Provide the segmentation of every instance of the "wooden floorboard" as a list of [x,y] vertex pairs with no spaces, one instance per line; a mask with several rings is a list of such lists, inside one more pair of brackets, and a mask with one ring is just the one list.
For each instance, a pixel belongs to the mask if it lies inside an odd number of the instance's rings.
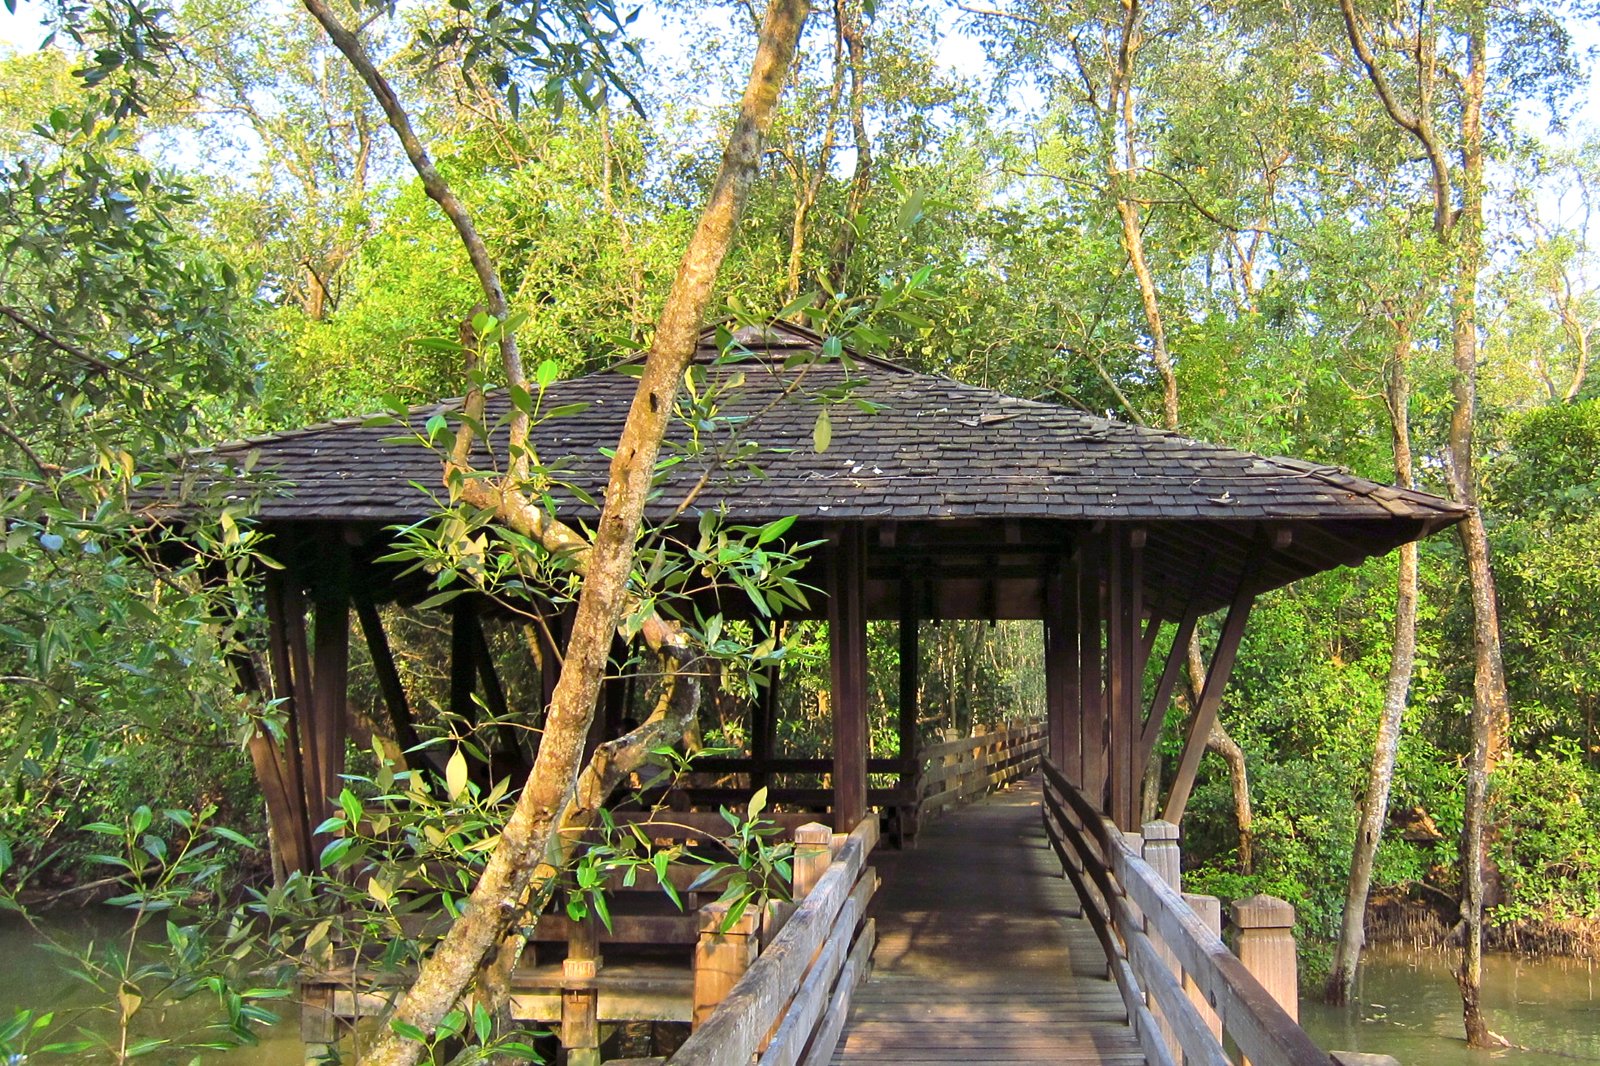
[[899,852],[883,849],[873,855],[884,883],[874,903],[878,935],[873,976],[857,990],[844,1035],[833,1059],[836,1066],[966,1063],[1005,1066],[1036,1064],[1142,1066],[1145,1062],[1115,986],[1107,979],[1103,953],[1078,910],[1078,901],[1044,840],[1037,781],[1020,782],[976,804],[950,812],[922,831],[914,849]]

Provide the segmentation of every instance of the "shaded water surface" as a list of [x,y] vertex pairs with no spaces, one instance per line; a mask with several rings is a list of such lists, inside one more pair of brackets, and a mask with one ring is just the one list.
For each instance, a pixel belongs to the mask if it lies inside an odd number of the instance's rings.
[[1453,952],[1383,947],[1369,950],[1364,957],[1356,1002],[1345,1008],[1331,1008],[1310,998],[1302,998],[1301,1021],[1314,1040],[1324,1048],[1390,1054],[1406,1066],[1573,1066],[1600,1062],[1600,962],[1560,958],[1530,960],[1504,954],[1485,957],[1484,1000],[1490,1028],[1529,1050],[1472,1051],[1466,1047],[1462,1036],[1461,1005],[1453,974],[1457,956]]
[[[1318,1045],[1331,1049],[1388,1053],[1408,1066],[1600,1066],[1600,964],[1570,959],[1527,960],[1511,956],[1491,956],[1485,959],[1485,1000],[1492,1028],[1531,1050],[1469,1051],[1461,1039],[1460,1003],[1452,973],[1453,953],[1385,947],[1367,952],[1355,1005],[1333,1009],[1309,998],[1301,1003],[1301,1021]],[[19,1008],[56,1010],[60,1016],[81,1013],[83,1023],[112,1028],[112,1018],[84,1010],[90,999],[81,984],[63,971],[63,958],[45,949],[32,929],[11,916],[0,915],[0,1020]],[[260,1047],[202,1054],[202,1062],[238,1066],[299,1066],[304,1060],[293,1003],[277,1005],[285,1020],[263,1037]],[[113,909],[94,907],[49,917],[47,929],[59,941],[73,947],[121,939],[126,935],[127,915]],[[170,1023],[188,1028],[179,1008]],[[158,1052],[144,1061],[170,1061]],[[189,1053],[176,1060],[187,1064]]]
[[[0,1021],[9,1020],[17,1009],[55,1012],[57,1018],[107,1034],[116,1031],[116,1018],[90,1008],[98,998],[84,983],[65,972],[72,961],[46,947],[34,929],[10,914],[0,914]],[[298,1037],[297,1008],[286,1000],[271,1005],[283,1020],[262,1036],[259,1046],[199,1053],[201,1063],[234,1066],[302,1066],[305,1050]],[[79,951],[89,946],[124,945],[130,925],[127,913],[113,908],[92,906],[75,911],[53,912],[41,923],[49,937],[68,950]],[[191,1032],[207,1014],[206,993],[200,993],[189,1003],[178,1005],[167,1013],[135,1018],[142,1035],[162,1036],[169,1032]],[[196,1052],[166,1053],[159,1050],[140,1060],[154,1064],[173,1062],[188,1064]],[[70,1027],[55,1036],[61,1040],[77,1039]]]

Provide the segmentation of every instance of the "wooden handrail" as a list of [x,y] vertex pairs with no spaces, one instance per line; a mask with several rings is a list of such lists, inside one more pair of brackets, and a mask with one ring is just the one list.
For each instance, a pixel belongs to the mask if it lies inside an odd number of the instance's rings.
[[1253,1066],[1328,1066],[1330,1060],[1173,888],[1155,872],[1121,832],[1051,763],[1045,760],[1044,820],[1052,845],[1084,903],[1086,916],[1098,936],[1150,1063],[1171,1063],[1174,1056],[1154,1024],[1146,999],[1152,1000],[1187,1062],[1226,1066],[1230,1061],[1158,948],[1163,948],[1201,992],[1221,1020],[1223,1029]]
[[710,1016],[668,1061],[671,1066],[747,1066],[759,1051],[764,1066],[796,1066],[831,1057],[854,984],[865,970],[872,946],[873,928],[869,919],[856,935],[866,906],[877,886],[876,874],[865,862],[878,840],[877,815],[868,815],[851,832],[819,880]]

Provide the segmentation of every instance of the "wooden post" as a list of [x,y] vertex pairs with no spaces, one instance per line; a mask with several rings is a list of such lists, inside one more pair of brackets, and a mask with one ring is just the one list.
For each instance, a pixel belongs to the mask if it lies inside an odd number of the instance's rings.
[[1077,701],[1076,608],[1069,595],[1069,576],[1058,564],[1045,577],[1044,639],[1048,749],[1051,761],[1076,785],[1081,777],[1080,728],[1076,713]]
[[797,902],[810,893],[831,862],[832,830],[828,826],[814,822],[797,827],[794,832],[794,843],[792,897]]
[[699,908],[699,936],[694,955],[693,972],[693,1025],[696,1029],[705,1022],[757,957],[759,945],[757,930],[761,915],[757,908],[748,908],[726,930],[722,929],[731,904],[712,903]]
[[566,1066],[600,1066],[600,1031],[598,1017],[598,990],[596,982],[602,963],[599,954],[599,922],[597,916],[590,914],[584,920],[573,923],[569,935],[567,956],[563,962],[563,979],[570,984],[562,989],[561,1042],[566,1054]]
[[766,669],[766,683],[758,692],[753,711],[751,746],[752,759],[755,765],[751,783],[753,788],[768,787],[771,783],[770,762],[776,756],[779,685],[781,681],[781,669],[779,664],[774,663]]
[[869,751],[865,604],[865,549],[863,531],[857,524],[839,526],[834,536],[829,567],[828,608],[832,692],[831,709],[834,746],[832,783],[834,827],[849,833],[867,812],[867,766]]
[[1102,581],[1105,555],[1100,536],[1085,533],[1080,555],[1082,560],[1079,570],[1080,701],[1082,728],[1082,792],[1097,809],[1105,810],[1106,758],[1106,695],[1104,683],[1104,655],[1102,639]]
[[1107,574],[1107,609],[1109,689],[1108,714],[1108,813],[1122,830],[1132,830],[1138,827],[1136,732],[1142,695],[1139,649],[1142,641],[1140,596],[1143,529],[1115,528],[1110,536],[1110,563]]
[[1234,901],[1231,908],[1232,920],[1239,930],[1238,957],[1247,969],[1274,998],[1292,1019],[1298,1020],[1297,962],[1293,927],[1295,916],[1294,908],[1288,902],[1270,896],[1258,895]]
[[912,588],[909,581],[903,581],[901,585],[899,631],[899,667],[898,754],[900,769],[900,783],[903,788],[913,785],[918,768],[917,750],[918,746],[919,625]]
[[[1181,891],[1181,859],[1178,827],[1168,822],[1156,820],[1143,823],[1142,829],[1142,856],[1155,874],[1176,891]],[[1158,1005],[1151,1004],[1163,1037],[1175,1063],[1183,1062],[1183,1051],[1176,1032]],[[1158,956],[1177,979],[1181,979],[1182,971],[1176,956],[1161,938],[1151,937],[1151,943]]]
[[338,1040],[338,1021],[334,1011],[334,986],[325,984],[301,984],[298,989],[298,997],[300,1001],[300,1038],[304,1046],[304,1063],[322,1062]]
[[[287,829],[278,843],[286,864],[305,872],[312,871],[315,854],[312,849],[306,782],[306,767],[301,738],[300,720],[309,713],[309,708],[297,701],[293,675],[293,660],[289,649],[287,604],[284,583],[276,573],[269,572],[265,585],[265,600],[268,619],[268,638],[272,695],[282,702],[286,717],[284,742],[281,747],[268,737],[265,742],[274,756],[272,762],[282,781],[281,809],[272,813],[272,824]],[[266,799],[270,806],[274,798],[269,794]]]
[[347,731],[349,624],[348,598],[341,568],[337,578],[318,589],[314,605],[315,631],[314,635],[313,714],[314,731],[311,739],[316,749],[319,774],[317,799],[321,805],[313,808],[314,824],[319,823],[335,809],[337,796],[342,787],[341,776],[344,768]]
[[469,723],[477,721],[477,710],[473,698],[475,686],[477,642],[473,630],[475,607],[470,597],[463,595],[451,601],[451,642],[449,708],[452,713]]
[[[1205,994],[1187,972],[1183,976],[1183,988],[1219,1045],[1223,1039],[1223,1026],[1220,1018],[1212,1008]],[[1184,893],[1183,898],[1202,923],[1214,934],[1220,936],[1222,925],[1222,912],[1220,900],[1215,896]]]

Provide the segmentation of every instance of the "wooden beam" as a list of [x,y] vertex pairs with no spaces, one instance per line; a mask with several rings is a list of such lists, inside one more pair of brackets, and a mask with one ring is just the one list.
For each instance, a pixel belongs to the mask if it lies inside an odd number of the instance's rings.
[[1045,687],[1051,760],[1075,783],[1082,776],[1081,733],[1081,717],[1079,713],[1077,608],[1076,601],[1076,569],[1063,562],[1059,562],[1046,577],[1046,608],[1044,621]]
[[1149,661],[1163,625],[1162,620],[1156,612],[1153,604],[1146,604],[1151,608],[1151,616],[1144,626],[1144,630],[1139,645],[1139,660],[1141,676]]
[[473,646],[473,656],[487,709],[491,715],[498,719],[503,719],[510,715],[504,689],[499,678],[485,631],[477,614],[473,613],[469,618],[469,628]]
[[317,800],[322,804],[311,812],[318,823],[335,809],[337,797],[342,787],[341,776],[345,766],[345,751],[348,728],[347,707],[348,693],[349,625],[348,595],[340,574],[340,580],[327,582],[318,589],[314,604],[313,732],[319,772]]
[[752,710],[751,753],[756,769],[751,772],[751,783],[753,788],[768,787],[771,783],[770,763],[776,757],[777,741],[777,723],[781,677],[781,665],[774,663],[766,669],[766,684],[760,687]]
[[849,832],[867,814],[868,709],[865,597],[865,548],[860,525],[837,526],[831,546],[828,582],[828,611],[832,692],[831,711],[834,746],[833,761],[833,821],[836,831]]
[[[293,655],[290,650],[288,635],[288,608],[283,580],[275,573],[269,573],[265,582],[265,601],[268,620],[268,643],[272,692],[285,712],[285,743],[277,750],[281,760],[287,806],[282,818],[292,827],[303,872],[310,872],[310,823],[305,783],[306,767],[301,739],[300,719],[303,713],[295,698]],[[289,849],[283,848],[287,862]]]
[[475,690],[476,659],[478,646],[474,631],[476,606],[469,594],[455,598],[451,603],[451,647],[450,660],[449,711],[469,724],[477,721],[477,709],[473,697]]
[[1173,642],[1143,721],[1139,739],[1141,765],[1147,764],[1160,735],[1167,711],[1187,660],[1187,648],[1203,608],[1198,598],[1188,606],[1174,633]]
[[380,693],[389,717],[395,740],[403,750],[409,751],[419,743],[412,720],[408,700],[377,607],[366,595],[357,595],[354,599],[355,611],[362,630]]
[[1209,734],[1218,712],[1223,692],[1235,662],[1237,653],[1255,597],[1252,575],[1247,572],[1242,577],[1226,618],[1209,666],[1199,705],[1194,709],[1177,771],[1162,817],[1173,824],[1180,824],[1193,786],[1199,763],[1204,752]]
[[1096,532],[1085,534],[1080,552],[1079,582],[1080,698],[1082,733],[1083,791],[1099,808],[1104,809],[1106,776],[1106,694],[1105,690],[1102,597],[1105,556],[1102,536]]
[[1107,708],[1108,812],[1119,827],[1128,832],[1138,828],[1135,731],[1142,694],[1139,647],[1141,643],[1139,598],[1143,539],[1138,529],[1112,528],[1107,576],[1107,649],[1109,698]]
[[915,590],[911,580],[902,580],[901,585],[901,610],[899,624],[899,663],[898,750],[901,785],[910,785],[915,778],[918,770],[918,695],[920,652],[918,615],[915,602]]

